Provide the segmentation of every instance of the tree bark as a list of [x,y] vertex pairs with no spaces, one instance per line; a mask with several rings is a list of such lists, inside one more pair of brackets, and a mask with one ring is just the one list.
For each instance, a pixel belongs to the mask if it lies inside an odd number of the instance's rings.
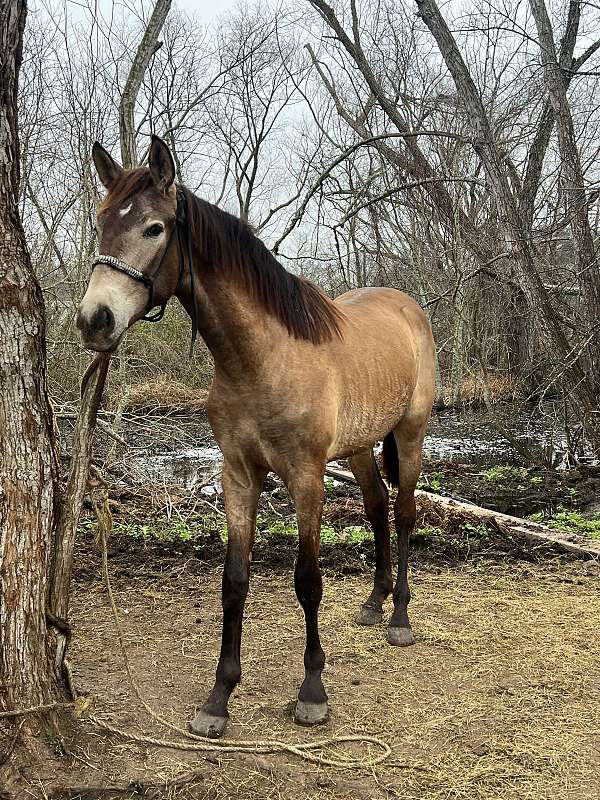
[[[567,95],[567,85],[558,58],[552,28],[544,0],[530,0],[530,5],[536,25],[547,90],[556,125],[561,163],[561,187],[566,216],[570,221],[576,262],[575,267],[583,289],[582,311],[587,319],[590,329],[594,329],[600,315],[600,272],[588,215],[589,206],[584,185],[584,179],[571,111]],[[569,17],[572,21],[570,27],[577,31],[581,4],[578,0],[571,0]],[[597,332],[588,345],[592,353],[598,340]],[[596,373],[593,377],[596,391],[600,391],[600,379]],[[600,364],[595,364],[597,370]]]
[[[520,202],[522,211],[530,228],[533,224],[535,198],[539,187],[544,159],[546,154],[555,120],[552,104],[547,100],[540,115],[535,135],[528,154],[526,171],[523,181]],[[583,64],[600,46],[600,41],[588,48],[578,59],[574,59],[574,50],[578,34],[580,18],[579,3],[571,2],[565,31],[560,48],[559,61],[565,85],[567,89],[573,76]]]
[[152,56],[160,46],[158,39],[171,7],[171,0],[157,0],[157,1],[131,66],[122,95],[119,108],[119,122],[122,165],[127,168],[132,168],[138,165],[138,159],[136,146],[135,113],[135,105],[145,72]]
[[32,706],[52,701],[58,693],[58,681],[52,665],[52,647],[47,631],[45,615],[48,567],[58,495],[58,468],[51,406],[48,399],[46,381],[45,316],[43,297],[32,269],[18,212],[19,156],[17,113],[17,91],[26,8],[24,0],[0,0],[0,434],[0,709]]

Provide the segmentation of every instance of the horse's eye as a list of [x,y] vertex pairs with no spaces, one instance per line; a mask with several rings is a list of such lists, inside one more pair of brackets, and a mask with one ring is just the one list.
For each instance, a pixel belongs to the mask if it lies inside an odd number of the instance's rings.
[[163,231],[163,226],[157,223],[152,225],[144,231],[144,237],[151,238],[160,236]]

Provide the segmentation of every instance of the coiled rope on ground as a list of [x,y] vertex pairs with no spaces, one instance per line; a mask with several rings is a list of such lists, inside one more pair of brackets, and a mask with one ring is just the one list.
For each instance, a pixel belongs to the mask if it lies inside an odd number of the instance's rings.
[[[137,743],[184,751],[263,754],[288,753],[308,762],[341,769],[370,769],[386,760],[391,754],[391,748],[386,742],[376,736],[365,734],[338,735],[310,742],[293,744],[275,739],[248,740],[217,739],[198,736],[170,722],[152,708],[143,697],[133,672],[125,644],[122,628],[109,574],[108,559],[108,540],[112,527],[112,517],[109,507],[107,494],[104,490],[102,503],[91,500],[98,523],[98,539],[101,551],[103,580],[116,629],[119,646],[132,691],[148,715],[157,723],[178,735],[180,739],[166,739],[131,732],[109,722],[90,711],[95,699],[75,696],[74,701],[49,703],[27,708],[0,712],[0,718],[8,718],[54,710],[72,708],[78,717],[85,717],[99,727],[117,736]],[[380,753],[369,753],[364,759],[341,754],[329,758],[323,751],[351,743],[371,745],[378,749]]]
[[[123,633],[109,575],[107,545],[112,526],[112,517],[108,504],[107,494],[104,490],[101,504],[94,500],[93,507],[98,523],[99,541],[102,557],[102,573],[108,600],[116,628],[119,646],[131,687],[136,697],[149,716],[159,724],[177,734],[184,739],[166,739],[137,734],[120,728],[100,718],[95,714],[87,712],[87,717],[98,726],[118,736],[143,744],[188,751],[233,753],[238,752],[261,754],[284,752],[316,764],[345,769],[369,769],[381,763],[391,755],[391,748],[386,742],[375,736],[364,734],[338,735],[308,743],[292,744],[275,739],[255,740],[236,740],[201,737],[175,725],[156,712],[144,699],[133,673],[124,640]],[[359,743],[376,747],[380,753],[370,753],[364,758],[340,755],[330,757],[320,752],[350,743]]]

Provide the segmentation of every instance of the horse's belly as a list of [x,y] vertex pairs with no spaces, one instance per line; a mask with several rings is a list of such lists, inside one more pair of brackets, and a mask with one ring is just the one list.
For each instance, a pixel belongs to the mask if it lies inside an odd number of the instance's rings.
[[397,425],[404,415],[409,401],[409,388],[404,384],[399,386],[393,396],[381,396],[370,401],[346,403],[339,413],[336,428],[335,436],[328,450],[328,460],[346,457],[366,448],[372,447],[375,442],[381,439]]

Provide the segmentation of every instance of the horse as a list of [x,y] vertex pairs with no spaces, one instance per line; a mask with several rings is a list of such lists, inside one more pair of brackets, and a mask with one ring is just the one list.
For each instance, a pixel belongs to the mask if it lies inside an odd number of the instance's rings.
[[[221,736],[229,718],[228,701],[241,676],[242,617],[247,594],[259,496],[268,471],[278,474],[287,488],[296,510],[299,543],[294,572],[295,590],[305,618],[304,676],[295,705],[294,720],[301,725],[318,725],[329,717],[328,697],[321,677],[326,657],[319,637],[318,612],[323,590],[319,554],[326,463],[346,457],[363,495],[365,511],[374,531],[376,565],[372,590],[355,617],[358,625],[377,625],[383,621],[383,603],[392,593],[393,609],[386,632],[389,644],[403,647],[415,642],[408,615],[410,593],[407,576],[408,541],[416,519],[414,491],[420,473],[423,441],[435,395],[435,347],[428,319],[416,301],[392,288],[360,288],[331,299],[311,282],[286,270],[246,224],[177,183],[173,158],[167,144],[153,136],[147,166],[124,170],[98,142],[93,145],[92,158],[99,178],[107,192],[96,213],[98,253],[75,319],[84,345],[94,351],[116,351],[127,329],[141,319],[158,320],[170,298],[176,296],[192,319],[192,342],[198,330],[214,358],[214,375],[205,410],[223,456],[222,482],[228,534],[222,581],[222,641],[213,689],[188,726],[197,736]],[[399,489],[393,506],[399,568],[394,585],[390,550],[389,495],[374,457],[374,445],[383,438],[383,465],[389,483]]]

